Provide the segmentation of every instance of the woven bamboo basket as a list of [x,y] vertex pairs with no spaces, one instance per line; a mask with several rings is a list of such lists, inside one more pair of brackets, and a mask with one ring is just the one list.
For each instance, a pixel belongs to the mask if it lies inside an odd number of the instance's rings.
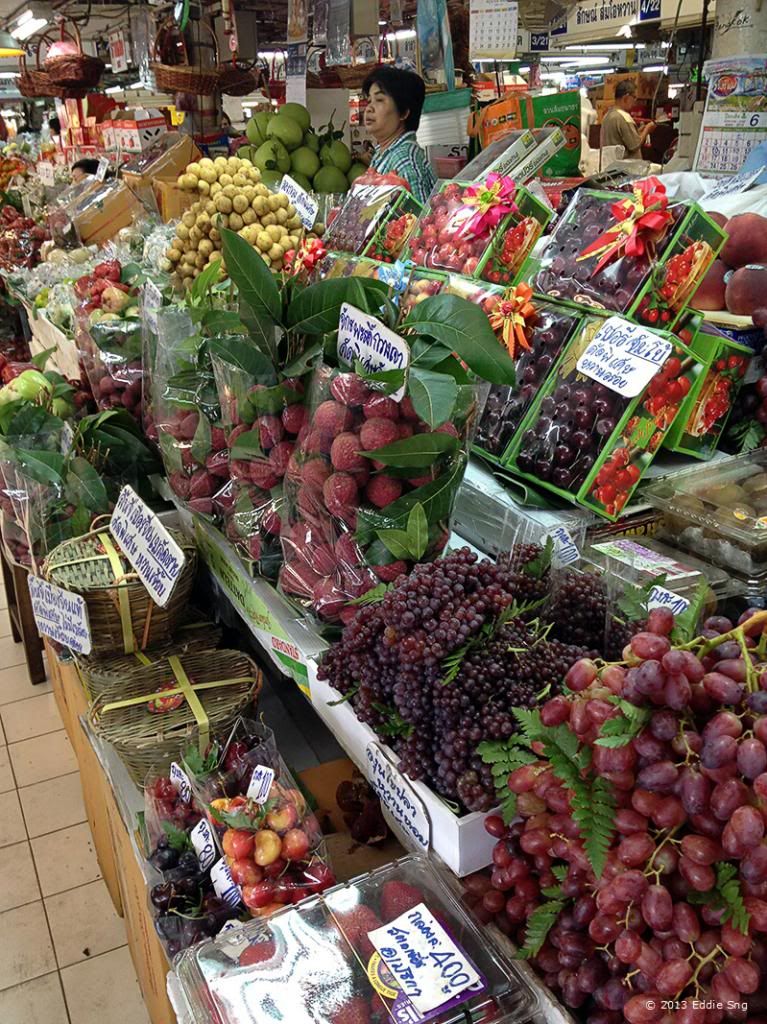
[[41,56],[40,51],[43,43],[50,44],[50,37],[44,34],[37,42],[35,52],[35,68],[29,69],[26,64],[26,58],[22,56],[19,60],[20,69],[18,83],[20,94],[28,98],[83,98],[87,90],[62,87],[53,83],[49,75],[41,66]]
[[221,642],[223,631],[221,627],[208,621],[200,614],[179,627],[171,641],[162,644],[146,653],[140,651],[116,657],[77,657],[77,663],[83,689],[91,702],[101,698],[118,699],[126,679],[136,672],[172,654],[182,656],[203,651],[215,651]]
[[71,20],[73,32],[65,28],[65,22],[62,20],[60,36],[62,42],[67,38],[77,46],[78,52],[51,56],[47,56],[43,62],[43,67],[53,85],[68,89],[92,89],[97,88],[106,65],[99,57],[90,55],[83,52],[79,29],[75,21]]
[[173,656],[133,671],[123,682],[118,699],[101,698],[92,704],[89,713],[91,723],[98,736],[113,745],[137,785],[141,787],[150,768],[180,760],[182,753],[194,742],[204,754],[213,736],[226,737],[240,714],[257,701],[262,684],[261,672],[251,658],[238,651],[220,650],[192,653],[179,658]]
[[165,607],[157,605],[108,532],[102,529],[59,544],[48,556],[42,567],[43,577],[66,590],[82,595],[87,606],[92,640],[92,656],[120,653],[130,654],[135,650],[143,651],[170,641],[186,614],[196,569],[196,548],[186,537],[171,530],[171,535],[185,554],[186,560]]
[[[149,67],[154,74],[157,90],[173,94],[179,92],[200,96],[210,96],[217,90],[220,76],[220,69],[218,65],[218,45],[215,35],[205,23],[201,22],[210,34],[213,40],[215,66],[211,67],[194,66],[190,64],[187,49],[182,35],[178,30],[174,22],[161,25],[155,38],[152,50],[153,59]],[[182,59],[182,64],[167,64],[157,59],[157,46],[162,34],[175,37]]]
[[246,96],[257,89],[257,76],[253,69],[244,62],[238,60],[235,54],[230,62],[218,66],[219,77],[218,84],[219,91],[229,96]]
[[[389,58],[384,59],[382,55],[383,39],[382,36],[377,60],[363,63],[354,63],[347,65],[333,65],[332,69],[338,76],[344,88],[349,89],[360,89],[370,73],[378,67],[384,64],[390,64],[394,62]],[[357,45],[356,41],[352,46],[352,60],[354,60]]]

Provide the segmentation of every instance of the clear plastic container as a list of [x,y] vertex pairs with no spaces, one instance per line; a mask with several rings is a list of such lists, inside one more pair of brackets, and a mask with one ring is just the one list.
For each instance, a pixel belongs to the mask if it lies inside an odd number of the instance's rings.
[[[267,921],[254,921],[181,953],[169,978],[169,990],[180,1024],[271,1024],[278,1019],[297,1024],[353,1024],[380,1019],[395,1022],[432,1021],[437,1024],[492,1020],[496,1024],[515,1024],[532,1020],[539,1004],[533,990],[499,954],[473,924],[426,858],[412,855],[271,916]],[[437,926],[431,921],[445,965],[444,986],[450,976],[456,981],[453,993],[427,1010],[424,1005],[428,982],[421,974],[420,1007],[405,994],[378,950],[394,943],[393,938],[371,940],[371,933],[410,913],[424,924],[433,913]],[[417,921],[405,920],[403,927],[413,949],[419,936]],[[472,988],[460,988],[466,979],[479,975]],[[455,973],[447,967],[462,961]]]
[[653,506],[664,511],[663,532],[678,545],[748,580],[756,579],[767,583],[767,449],[758,450],[665,478],[645,490],[645,497]]

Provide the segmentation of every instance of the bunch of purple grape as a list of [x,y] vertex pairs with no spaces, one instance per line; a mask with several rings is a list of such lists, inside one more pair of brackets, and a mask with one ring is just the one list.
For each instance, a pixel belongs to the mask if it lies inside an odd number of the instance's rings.
[[[622,662],[600,666],[588,658],[575,661],[564,680],[571,693],[554,696],[541,707],[539,727],[556,733],[581,773],[610,790],[613,808],[607,821],[603,865],[595,874],[594,837],[584,833],[575,790],[563,784],[561,763],[553,753],[521,764],[509,776],[509,788],[516,796],[516,818],[509,827],[495,814],[486,820],[487,831],[497,838],[491,876],[476,875],[467,880],[467,900],[482,920],[491,921],[528,951],[539,974],[566,1005],[578,1009],[588,1024],[666,1024],[715,1024],[728,1020],[765,1024],[767,1003],[763,982],[767,967],[767,612],[745,612],[737,626],[720,616],[706,620],[700,639],[674,647],[670,639],[675,617],[668,609],[655,609],[624,651]],[[536,757],[545,749],[533,742]]]

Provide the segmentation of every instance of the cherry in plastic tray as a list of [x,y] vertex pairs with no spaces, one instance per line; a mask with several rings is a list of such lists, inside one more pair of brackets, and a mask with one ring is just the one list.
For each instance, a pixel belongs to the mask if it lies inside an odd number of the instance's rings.
[[[416,1024],[427,1019],[441,1024],[470,1020],[509,1024],[531,1020],[536,1007],[536,997],[510,966],[502,962],[423,857],[408,857],[270,917],[268,921],[254,922],[189,950],[176,962],[176,976],[171,985],[175,1001],[186,1005],[181,1019],[198,1024],[231,1024],[248,1020],[252,1024],[270,1024],[275,1020],[299,1020],[316,1024]],[[421,957],[415,952],[425,935],[430,952]],[[399,966],[403,954],[412,971]]]

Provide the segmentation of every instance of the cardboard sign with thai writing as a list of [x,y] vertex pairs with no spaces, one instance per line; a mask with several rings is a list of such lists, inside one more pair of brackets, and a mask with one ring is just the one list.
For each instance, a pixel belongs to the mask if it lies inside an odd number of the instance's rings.
[[216,895],[231,906],[236,907],[241,903],[241,892],[239,886],[234,882],[226,860],[222,857],[211,869],[210,875]]
[[42,634],[83,655],[89,654],[92,648],[91,637],[86,604],[82,596],[70,592],[31,574],[27,578],[33,613],[38,630]]
[[405,834],[416,846],[428,851],[430,843],[430,822],[424,804],[417,795],[412,785],[384,753],[378,743],[371,741],[366,748],[369,782],[381,800],[385,810],[401,833]]
[[167,602],[186,561],[184,553],[158,518],[129,485],[125,485],[120,493],[112,515],[109,528],[112,535],[144,584],[155,603],[163,607]]
[[202,818],[192,830],[190,834],[190,838],[194,849],[197,855],[199,865],[201,870],[205,871],[209,868],[216,858],[216,847],[211,830],[210,826],[205,818]]
[[171,782],[183,803],[190,803],[192,792],[191,783],[188,775],[176,762],[172,762],[170,766],[169,777]]
[[[378,319],[363,312],[348,303],[344,303],[341,308],[339,320],[337,353],[340,360],[353,368],[358,360],[363,365],[366,372],[375,373],[398,369],[405,369],[409,365],[410,350],[405,340],[388,328]],[[397,402],[404,396],[404,386],[391,396]]]
[[477,991],[484,987],[481,976],[463,951],[423,902],[387,924],[368,933],[368,938],[386,964],[402,994],[421,1016],[412,1018],[418,1020],[438,1007],[446,1009],[464,1001],[467,997],[459,998],[470,989]]
[[45,186],[52,187],[55,183],[55,172],[54,165],[46,160],[37,165],[37,171],[39,179]]
[[308,192],[304,189],[292,178],[287,174],[283,176],[279,191],[287,195],[290,201],[294,205],[303,225],[307,230],[311,230],[316,220],[319,207],[316,201],[312,199]]
[[560,566],[568,565],[579,560],[580,554],[578,547],[569,531],[563,526],[559,526],[548,533],[553,543],[553,559],[556,564]]
[[254,768],[246,795],[248,799],[252,800],[259,804],[265,803],[268,798],[274,778],[275,773],[272,768],[259,764]]
[[634,398],[641,394],[655,375],[659,372],[672,350],[671,340],[645,328],[628,322],[620,317],[615,316],[609,318],[597,332],[577,362],[577,370],[625,398]]

